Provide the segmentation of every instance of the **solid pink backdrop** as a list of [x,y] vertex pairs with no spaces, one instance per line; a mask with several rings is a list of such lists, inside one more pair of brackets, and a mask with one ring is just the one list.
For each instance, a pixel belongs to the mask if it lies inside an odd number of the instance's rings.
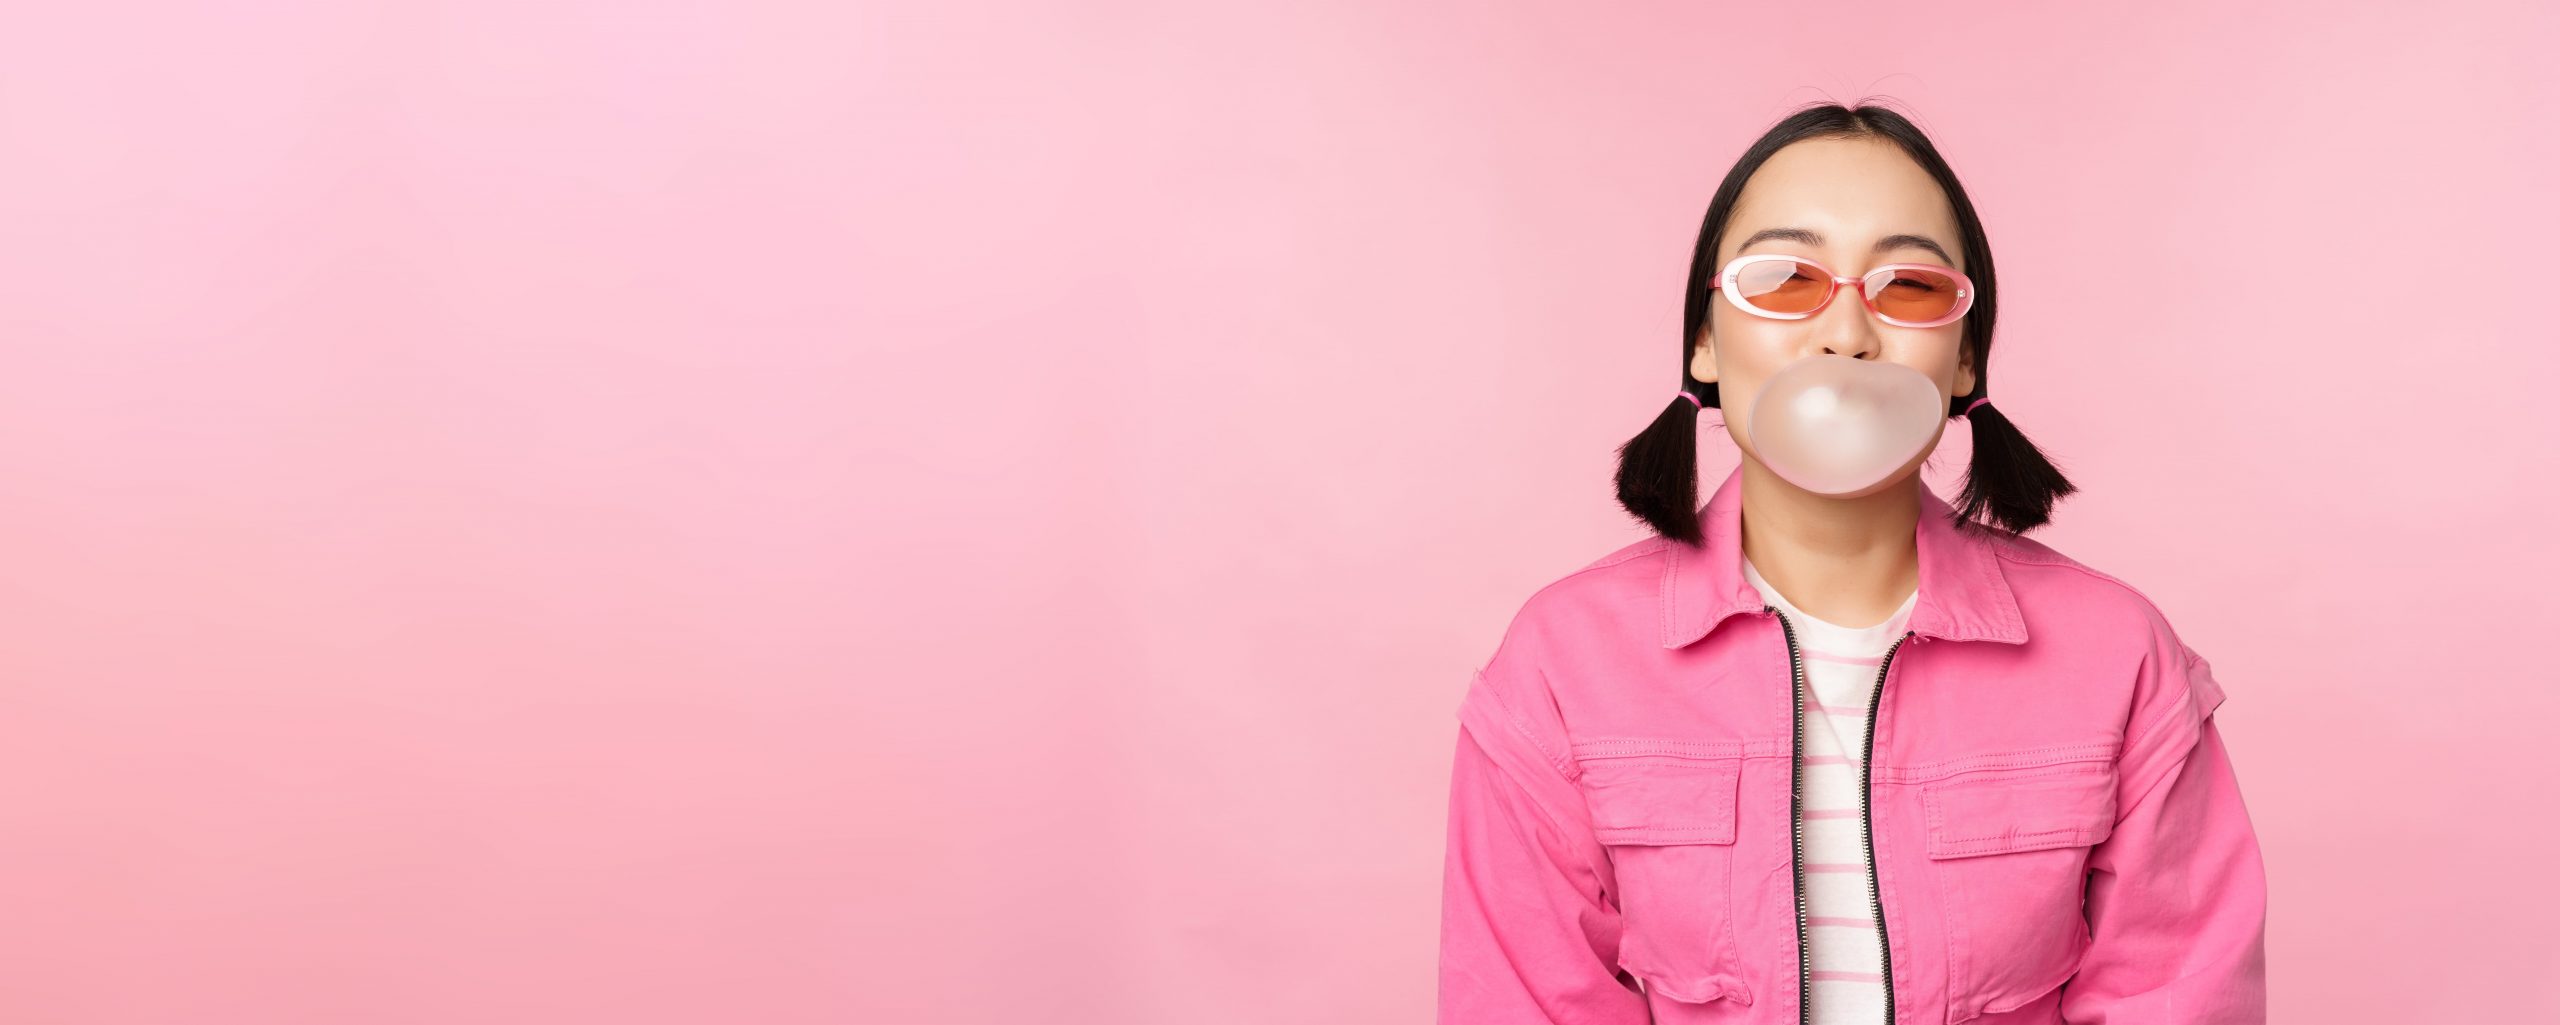
[[[1715,182],[1753,135],[1800,102],[1884,97],[1918,117],[1972,188],[2003,270],[1992,395],[2084,488],[2038,538],[2149,593],[2227,682],[2223,721],[2268,858],[2276,1019],[2328,1023],[2519,1020],[2557,1015],[2551,843],[2553,394],[2553,7],[2549,3],[2006,5],[933,5],[297,3],[23,5],[0,43],[1,522],[7,541],[0,672],[0,1021],[92,1023],[1417,1022],[1431,1017],[1444,794],[1458,695],[1531,591],[1642,533],[1610,500],[1611,452],[1671,399],[1686,253]],[[1928,477],[1951,494],[1970,440],[1957,424]],[[1720,480],[1735,453],[1710,430],[1702,473]]]

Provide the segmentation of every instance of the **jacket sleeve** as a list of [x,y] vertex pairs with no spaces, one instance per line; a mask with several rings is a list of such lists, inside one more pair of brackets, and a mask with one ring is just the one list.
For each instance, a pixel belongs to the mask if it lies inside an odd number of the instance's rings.
[[1650,1020],[1644,996],[1616,966],[1621,924],[1608,857],[1593,835],[1558,718],[1541,688],[1513,690],[1480,672],[1462,704],[1449,803],[1438,977],[1439,1025],[1643,1025]]
[[2111,834],[2091,851],[2084,909],[2093,939],[2076,974],[2064,987],[2060,1012],[2069,1025],[2263,1025],[2266,1019],[2264,932],[2267,894],[2260,849],[2243,803],[2230,756],[2212,714],[2224,697],[2207,661],[2164,631],[2146,659],[2119,763],[2118,817]]

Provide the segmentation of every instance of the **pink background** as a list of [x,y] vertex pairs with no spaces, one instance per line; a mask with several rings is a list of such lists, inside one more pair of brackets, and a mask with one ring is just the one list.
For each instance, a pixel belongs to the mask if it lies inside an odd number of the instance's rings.
[[[2040,539],[2149,593],[2226,681],[2225,723],[2269,861],[2275,1019],[2327,1023],[2524,1020],[2560,1015],[2552,818],[2554,547],[2554,14],[2553,4],[1742,5],[1114,4],[226,3],[19,5],[0,38],[0,544],[0,1019],[12,1023],[1417,1022],[1431,1017],[1444,793],[1459,694],[1529,592],[1643,533],[1610,499],[1611,453],[1671,396],[1685,255],[1713,185],[1753,135],[1800,102],[1880,96],[1917,115],[1974,191],[2005,273],[1992,395],[2083,487]],[[1950,494],[1970,441],[1956,424],[1929,478]],[[1710,431],[1701,472],[1719,481],[1735,452]]]

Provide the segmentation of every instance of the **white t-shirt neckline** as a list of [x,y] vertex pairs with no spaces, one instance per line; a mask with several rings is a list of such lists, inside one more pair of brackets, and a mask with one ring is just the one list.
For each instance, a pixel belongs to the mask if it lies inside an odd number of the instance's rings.
[[1746,577],[1770,603],[1778,606],[1795,626],[1807,646],[1844,654],[1882,654],[1901,636],[1916,605],[1917,588],[1883,621],[1866,627],[1851,627],[1815,617],[1801,610],[1769,583],[1746,556],[1742,563]]

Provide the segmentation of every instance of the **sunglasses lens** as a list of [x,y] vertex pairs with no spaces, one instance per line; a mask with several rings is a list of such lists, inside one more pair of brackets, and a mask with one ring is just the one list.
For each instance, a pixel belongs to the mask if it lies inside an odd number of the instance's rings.
[[1955,311],[1963,300],[1958,281],[1949,275],[1924,269],[1904,267],[1867,280],[1866,285],[1870,299],[1880,314],[1893,320],[1924,323],[1944,319]]
[[1738,303],[1766,313],[1801,314],[1817,309],[1829,294],[1832,285],[1827,273],[1815,266],[1788,259],[1755,262],[1740,268],[1731,298]]

